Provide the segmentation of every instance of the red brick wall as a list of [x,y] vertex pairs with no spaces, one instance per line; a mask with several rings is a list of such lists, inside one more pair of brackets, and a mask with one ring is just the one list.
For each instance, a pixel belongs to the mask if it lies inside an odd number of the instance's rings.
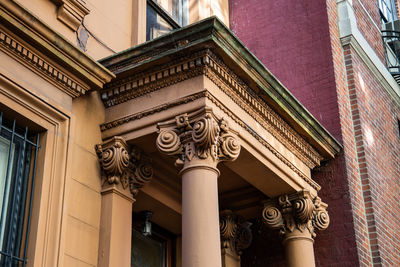
[[[286,1],[273,1],[265,5],[263,1],[249,0],[232,0],[230,4],[231,28],[245,44],[277,77],[300,101],[338,140],[342,140],[342,131],[345,131],[344,140],[346,153],[313,173],[313,178],[322,185],[321,196],[323,200],[329,204],[329,211],[332,221],[328,230],[318,235],[315,242],[316,261],[318,266],[358,266],[359,262],[357,250],[356,235],[353,219],[360,219],[353,215],[352,199],[356,193],[354,188],[349,189],[349,181],[355,179],[358,183],[358,196],[362,200],[361,187],[354,157],[356,153],[355,144],[352,132],[351,113],[346,84],[346,76],[342,50],[336,23],[337,19],[336,0],[331,0],[327,2],[307,0],[301,1],[292,0]],[[272,239],[276,242],[264,242],[263,252],[251,248],[244,252],[243,261],[244,266],[259,266],[250,264],[256,259],[260,262],[271,262],[271,267],[281,262],[276,257],[276,245],[277,239]],[[358,227],[364,229],[366,234],[366,225]],[[360,210],[364,209],[361,203]]]
[[308,0],[263,1],[259,0],[231,0],[230,5],[230,24],[232,30],[244,43],[266,66],[309,110],[334,136],[340,139],[340,126],[335,88],[335,77],[331,60],[332,56],[330,46],[329,26],[327,20],[326,4],[322,1]]
[[364,37],[380,58],[382,62],[385,62],[385,53],[383,44],[382,39],[380,34],[381,24],[379,14],[379,10],[377,0],[353,0],[353,7],[357,20],[357,24],[358,28]]
[[[231,29],[249,48],[326,128],[342,143],[344,148],[341,154],[334,160],[313,171],[313,178],[323,186],[319,194],[329,205],[328,211],[331,217],[331,224],[328,230],[319,234],[314,242],[317,266],[400,266],[400,141],[398,125],[400,110],[350,45],[342,46],[339,36],[336,0],[318,1],[306,0],[270,1],[267,6],[262,0],[230,0]],[[352,0],[357,22],[358,28],[383,62],[384,52],[379,30],[373,23],[380,27],[376,1],[364,0]],[[276,246],[277,239],[272,233],[269,242],[257,237],[257,246],[249,249],[242,257],[244,266],[259,266],[254,264],[265,261],[273,264],[282,264],[282,258],[276,256],[277,249],[283,249]]]
[[351,102],[358,155],[358,162],[361,179],[371,250],[374,264],[386,266],[400,266],[400,178],[400,145],[398,123],[400,116],[400,110],[385,90],[354,51],[349,49],[348,69],[352,69],[354,76],[354,82],[350,89]]

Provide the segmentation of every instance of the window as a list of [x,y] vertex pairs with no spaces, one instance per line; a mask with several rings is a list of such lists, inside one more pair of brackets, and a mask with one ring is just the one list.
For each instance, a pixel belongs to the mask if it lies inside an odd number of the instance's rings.
[[30,218],[36,161],[36,157],[38,150],[39,135],[33,132],[27,127],[22,127],[18,125],[16,120],[8,120],[4,118],[2,113],[0,113],[0,219],[0,266],[10,267],[13,266],[25,266],[30,222]]
[[131,267],[171,267],[176,265],[175,258],[175,236],[168,231],[152,223],[150,229],[151,229],[150,233],[146,233],[143,231],[144,225],[144,218],[143,213],[134,213],[133,216],[132,241]]
[[382,23],[385,23],[393,21],[397,19],[396,7],[394,1],[395,0],[378,0],[379,11]]
[[146,21],[146,41],[151,40],[169,32],[173,30],[181,27],[187,25],[188,17],[188,0],[147,0]]

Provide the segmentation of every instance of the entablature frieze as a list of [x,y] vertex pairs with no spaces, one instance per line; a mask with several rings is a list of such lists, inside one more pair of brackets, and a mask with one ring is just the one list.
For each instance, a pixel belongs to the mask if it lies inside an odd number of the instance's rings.
[[[107,108],[150,93],[163,88],[200,75],[206,76],[265,129],[269,132],[296,155],[311,169],[320,164],[322,156],[309,144],[287,123],[254,91],[248,86],[232,71],[210,50],[206,49],[185,57],[180,57],[180,61],[175,61],[159,67],[155,71],[153,67],[152,72],[145,72],[108,84],[101,94],[103,101]],[[101,130],[104,131],[113,128],[138,118],[159,112],[173,106],[200,98],[201,93],[196,95],[180,99],[153,109],[144,111],[139,114],[132,114],[119,119],[101,124]]]

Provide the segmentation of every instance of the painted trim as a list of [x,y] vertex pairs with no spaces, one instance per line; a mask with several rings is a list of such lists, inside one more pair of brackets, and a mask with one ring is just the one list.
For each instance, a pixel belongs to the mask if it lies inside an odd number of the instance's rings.
[[392,98],[399,107],[400,105],[400,87],[395,80],[386,67],[361,33],[357,26],[357,22],[352,5],[348,0],[337,0],[338,16],[338,21],[340,38],[342,46],[351,45],[369,69]]

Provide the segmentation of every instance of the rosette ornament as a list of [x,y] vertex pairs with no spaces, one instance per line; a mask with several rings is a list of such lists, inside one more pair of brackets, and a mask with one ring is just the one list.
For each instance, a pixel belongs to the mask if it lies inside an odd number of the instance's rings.
[[265,204],[262,214],[264,222],[268,227],[281,230],[281,234],[285,236],[299,230],[300,233],[309,233],[311,237],[315,237],[316,233],[316,230],[325,230],[329,224],[329,217],[326,210],[328,204],[322,203],[319,197],[312,197],[309,191],[305,190],[294,194],[281,196],[275,199],[272,199]]
[[117,184],[121,182],[121,177],[125,171],[129,164],[129,156],[125,140],[121,137],[116,136],[106,141],[100,145],[95,146],[97,156],[98,156],[101,167],[107,178],[108,184]]

